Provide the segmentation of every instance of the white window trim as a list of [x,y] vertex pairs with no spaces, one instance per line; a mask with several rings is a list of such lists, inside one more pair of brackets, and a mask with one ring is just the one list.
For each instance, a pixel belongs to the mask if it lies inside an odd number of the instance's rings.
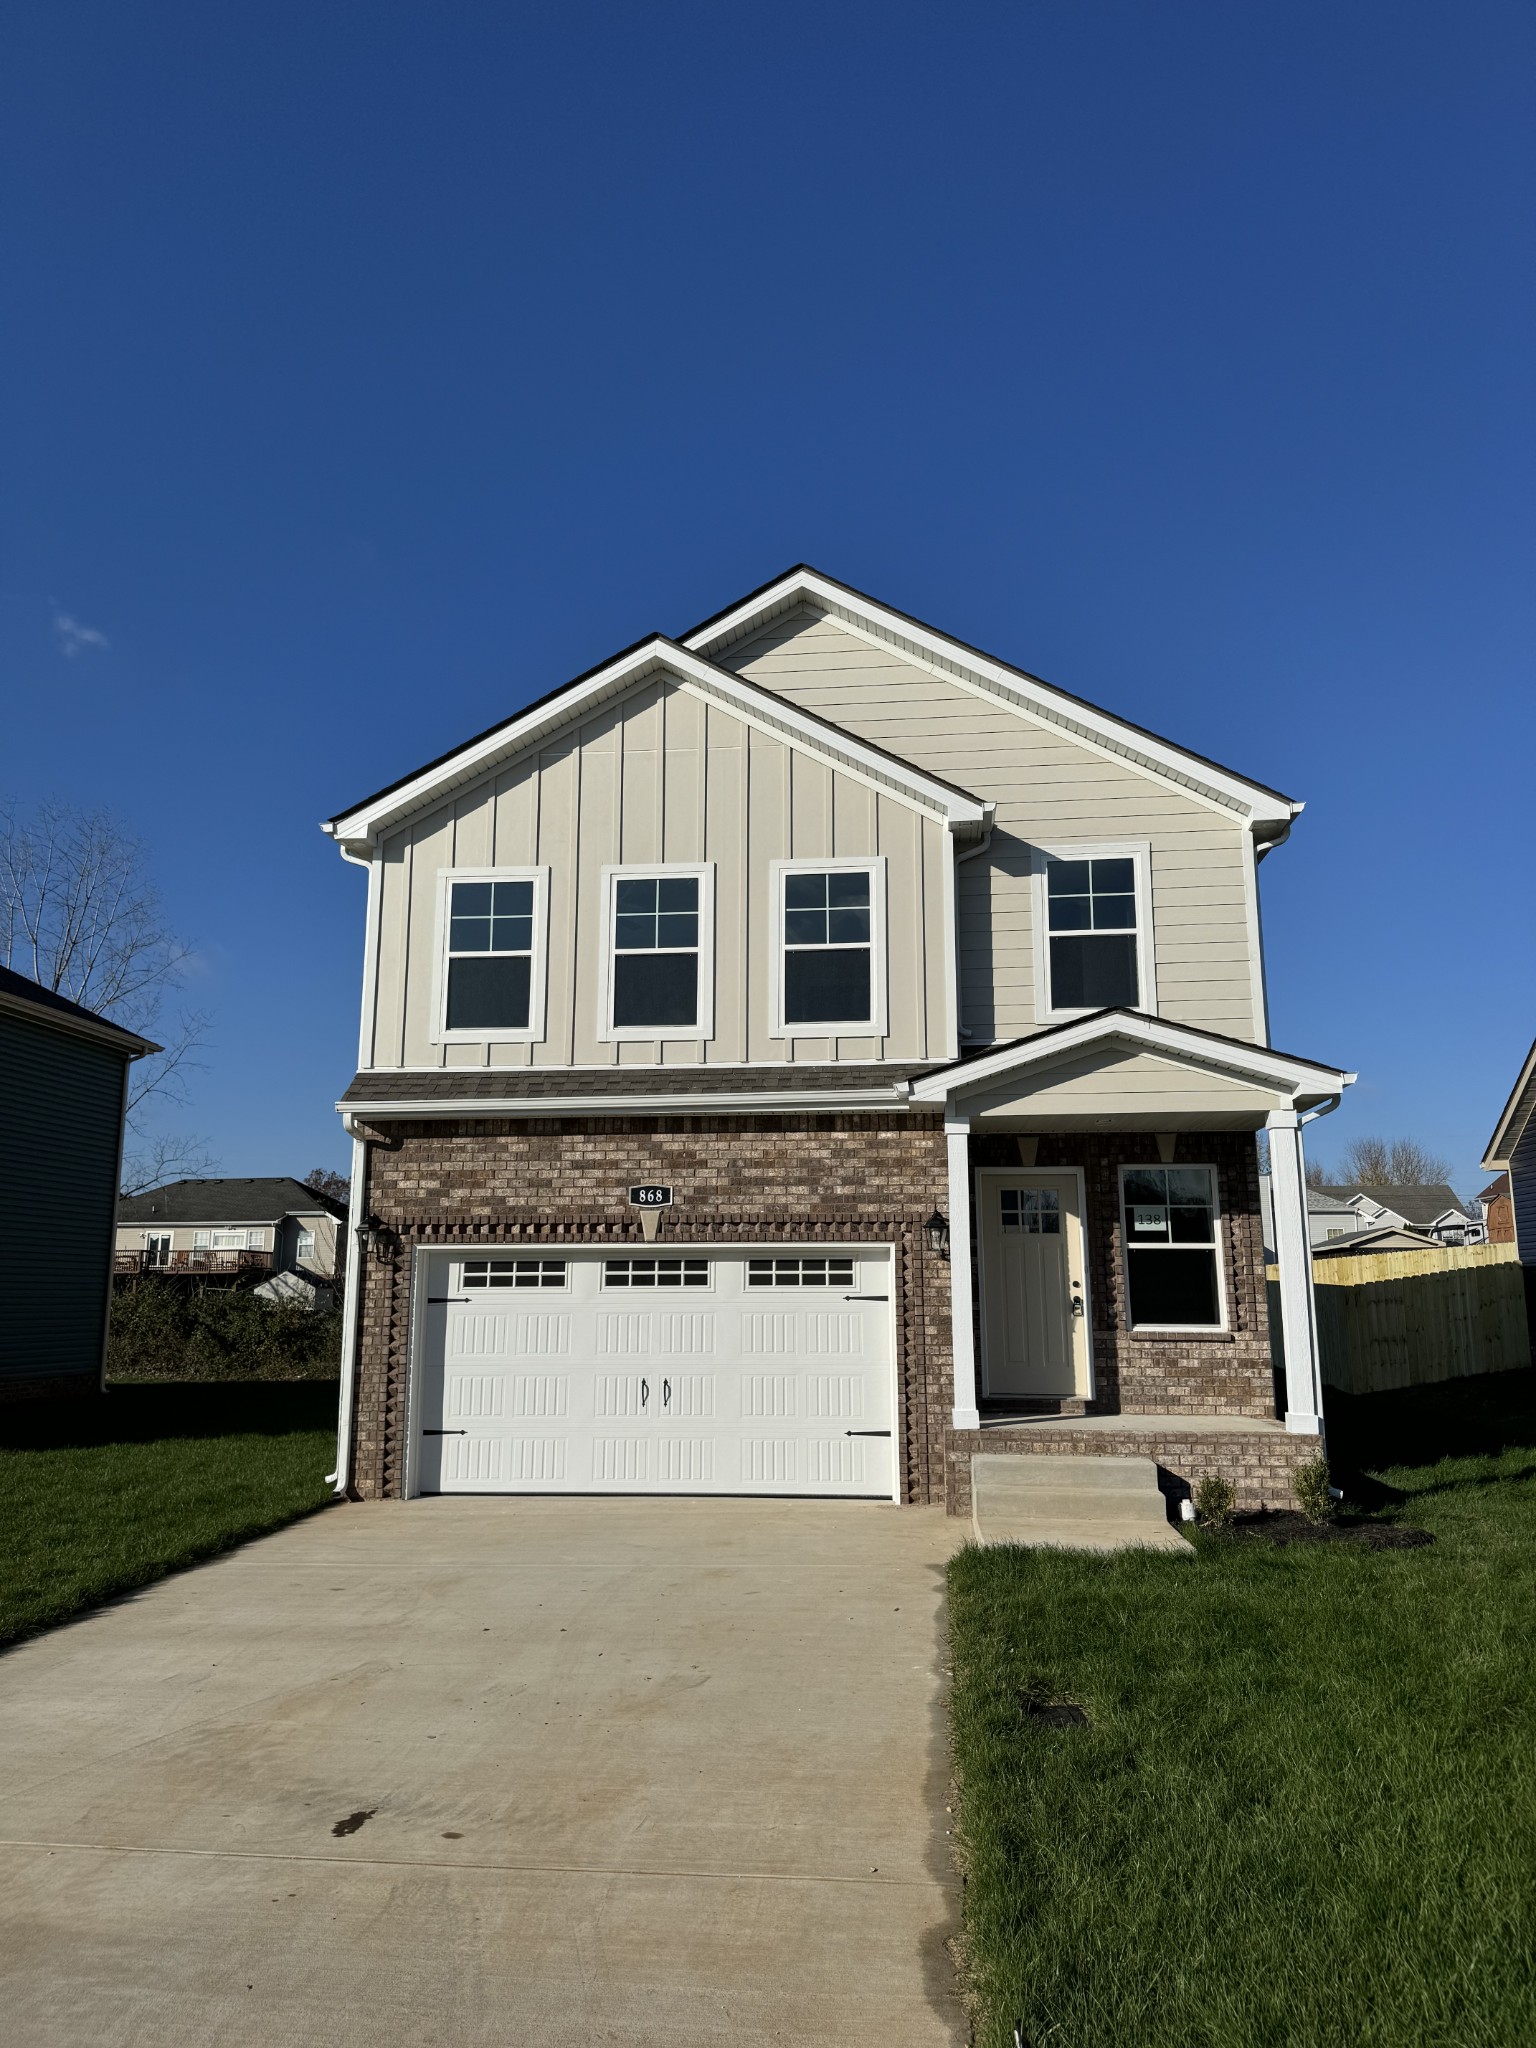
[[1032,915],[1035,975],[1035,1020],[1040,1024],[1066,1021],[1095,1013],[1088,1007],[1056,1007],[1050,997],[1047,867],[1051,860],[1131,859],[1134,863],[1137,928],[1137,966],[1140,1000],[1136,1009],[1151,1016],[1157,1014],[1151,880],[1151,848],[1150,841],[1058,843],[1032,848]]
[[[643,1043],[659,1046],[664,1042],[705,1042],[714,1036],[715,932],[715,864],[658,862],[606,865],[601,869],[602,919],[599,951],[597,1040],[602,1043]],[[694,1026],[618,1027],[612,1021],[614,978],[613,972],[617,883],[621,880],[695,878],[698,882],[698,1016]]]
[[[770,1003],[769,1037],[776,1039],[821,1039],[845,1036],[884,1039],[888,1034],[887,947],[887,863],[884,855],[781,858],[770,862],[771,909],[769,979]],[[828,873],[838,871],[863,871],[870,877],[871,949],[871,989],[873,1018],[789,1024],[784,1019],[785,877],[797,873]]]
[[[470,1043],[535,1043],[545,1039],[550,869],[546,866],[451,868],[438,870],[437,921],[432,994],[433,1044]],[[525,1028],[502,1027],[449,1029],[446,1020],[450,926],[450,889],[455,882],[495,882],[499,881],[531,881],[533,885],[533,920],[530,977],[529,1022]]]
[[[1152,1324],[1131,1322],[1129,1253],[1130,1247],[1125,1221],[1125,1178],[1128,1172],[1162,1169],[1162,1161],[1146,1162],[1119,1166],[1118,1186],[1122,1281],[1127,1333],[1131,1337],[1174,1335],[1216,1336],[1230,1333],[1226,1280],[1226,1255],[1219,1171],[1213,1162],[1202,1160],[1178,1160],[1173,1170],[1197,1167],[1209,1173],[1212,1193],[1213,1240],[1211,1248],[1215,1260],[1219,1319],[1215,1324]],[[1185,1249],[1207,1249],[1191,1246]]]

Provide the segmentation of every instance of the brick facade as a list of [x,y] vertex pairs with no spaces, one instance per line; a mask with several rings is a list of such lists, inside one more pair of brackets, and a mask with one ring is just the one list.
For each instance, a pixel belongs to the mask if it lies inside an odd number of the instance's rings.
[[[1083,1170],[1096,1397],[1088,1412],[1102,1414],[1126,1412],[1274,1418],[1279,1404],[1269,1339],[1256,1143],[1250,1133],[1187,1133],[1177,1136],[1173,1163],[1214,1165],[1217,1175],[1228,1329],[1221,1333],[1145,1338],[1128,1331],[1118,1173],[1120,1165],[1160,1163],[1155,1137],[1131,1132],[1109,1135],[1047,1135],[1039,1137],[1035,1164],[1040,1170],[1070,1166]],[[1008,1136],[981,1136],[971,1141],[973,1167],[1003,1167],[1019,1163],[1018,1139]]]
[[390,1257],[367,1265],[356,1406],[354,1484],[364,1498],[397,1497],[402,1486],[411,1253],[417,1247],[557,1242],[615,1244],[641,1242],[641,1222],[626,1203],[633,1182],[665,1182],[675,1191],[661,1240],[731,1243],[843,1241],[895,1244],[898,1271],[899,1468],[908,1501],[942,1499],[944,1435],[952,1404],[949,1268],[928,1246],[925,1223],[932,1210],[948,1208],[945,1138],[937,1114],[822,1114],[798,1116],[591,1117],[518,1121],[408,1122],[381,1126],[388,1145],[370,1146],[368,1205],[399,1237]]
[[[945,1136],[939,1114],[843,1112],[765,1117],[726,1115],[410,1120],[383,1124],[369,1150],[368,1207],[393,1233],[383,1258],[370,1257],[365,1268],[354,1423],[354,1487],[363,1498],[398,1497],[403,1484],[412,1255],[417,1248],[555,1243],[614,1244],[641,1242],[640,1220],[626,1203],[630,1184],[657,1180],[673,1186],[675,1206],[663,1225],[662,1243],[871,1242],[896,1246],[900,1404],[898,1454],[904,1497],[915,1502],[944,1499],[957,1512],[968,1503],[970,1437],[953,1433],[949,1265],[927,1245],[926,1218],[949,1207]],[[1092,1411],[1272,1418],[1277,1410],[1267,1328],[1255,1145],[1250,1134],[1190,1134],[1179,1138],[1176,1161],[1216,1165],[1223,1213],[1229,1331],[1219,1336],[1139,1339],[1126,1332],[1117,1168],[1159,1158],[1151,1136],[1042,1136],[1036,1164],[1084,1169],[1097,1388]],[[1285,1442],[1264,1452],[1265,1472],[1234,1466],[1239,1439],[1192,1437],[1177,1474],[1222,1468],[1246,1494],[1272,1485],[1268,1466],[1297,1460]],[[989,1137],[972,1140],[973,1165],[1004,1166],[1020,1161],[1015,1138]],[[986,1449],[1017,1448],[1004,1431],[987,1431]],[[1248,1435],[1241,1457],[1257,1458]]]
[[971,1514],[971,1454],[977,1452],[1031,1455],[1113,1455],[1150,1457],[1158,1467],[1159,1486],[1170,1502],[1190,1497],[1203,1477],[1220,1476],[1233,1485],[1239,1510],[1296,1507],[1292,1484],[1296,1469],[1322,1454],[1319,1437],[1276,1430],[1259,1432],[1235,1424],[1230,1433],[1182,1431],[1175,1418],[1167,1423],[1104,1433],[1072,1430],[1070,1422],[1020,1430],[951,1431],[946,1462],[945,1506],[950,1514]]

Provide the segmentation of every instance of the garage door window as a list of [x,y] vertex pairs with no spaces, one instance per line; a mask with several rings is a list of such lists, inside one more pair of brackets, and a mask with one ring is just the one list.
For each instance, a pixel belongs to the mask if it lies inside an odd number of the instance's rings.
[[802,1257],[751,1259],[748,1263],[748,1287],[832,1287],[849,1288],[853,1286],[854,1264],[852,1258]]
[[606,1288],[649,1288],[708,1287],[710,1278],[709,1262],[705,1259],[631,1257],[609,1259],[604,1262],[603,1283]]
[[462,1268],[462,1283],[465,1288],[564,1288],[567,1280],[566,1261],[558,1259],[520,1259],[467,1261]]

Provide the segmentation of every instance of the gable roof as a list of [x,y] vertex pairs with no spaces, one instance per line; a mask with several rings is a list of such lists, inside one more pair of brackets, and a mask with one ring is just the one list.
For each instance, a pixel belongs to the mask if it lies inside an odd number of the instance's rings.
[[1440,1220],[1453,1212],[1470,1222],[1473,1218],[1448,1184],[1393,1187],[1355,1183],[1323,1188],[1323,1192],[1351,1206],[1360,1198],[1403,1218],[1406,1223],[1422,1229]]
[[508,761],[654,677],[668,677],[798,746],[941,817],[960,839],[979,838],[990,822],[994,807],[955,785],[797,705],[760,684],[737,675],[660,634],[653,634],[423,767],[324,822],[321,829],[356,855],[417,812],[439,803],[452,790],[505,766]]
[[1364,1256],[1372,1252],[1408,1251],[1427,1250],[1441,1252],[1445,1249],[1436,1239],[1420,1231],[1394,1224],[1381,1224],[1361,1231],[1313,1245],[1311,1249],[1313,1259]]
[[1266,850],[1284,839],[1304,804],[1052,684],[831,577],[802,562],[681,636],[684,645],[712,656],[758,633],[777,616],[808,603],[855,630],[879,639],[926,666],[947,671],[1003,700],[1019,711],[1065,729],[1246,817],[1256,832],[1264,831]]
[[1533,1043],[1480,1163],[1485,1170],[1509,1165],[1512,1155],[1520,1145],[1536,1110],[1536,1043]]
[[958,1060],[933,1071],[912,1086],[913,1099],[933,1103],[993,1084],[1011,1075],[1058,1059],[1069,1053],[1117,1044],[1174,1060],[1214,1067],[1257,1086],[1289,1092],[1299,1107],[1325,1100],[1355,1082],[1355,1074],[1210,1031],[1122,1008],[1110,1008],[1059,1024],[1002,1045],[964,1054]]
[[170,1225],[273,1224],[290,1215],[327,1214],[340,1218],[347,1214],[344,1205],[289,1176],[266,1178],[219,1178],[185,1179],[120,1200],[117,1212],[118,1224],[157,1223]]
[[163,1049],[156,1044],[7,967],[0,967],[0,1008],[32,1016],[34,1020],[118,1047],[132,1059]]
[[1477,1198],[1479,1202],[1486,1203],[1501,1198],[1509,1197],[1511,1193],[1511,1186],[1508,1172],[1504,1170],[1489,1185],[1482,1190]]

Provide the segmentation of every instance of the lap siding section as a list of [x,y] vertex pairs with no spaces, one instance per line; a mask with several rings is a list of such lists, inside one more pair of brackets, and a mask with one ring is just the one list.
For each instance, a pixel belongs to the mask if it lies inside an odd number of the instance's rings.
[[[354,1426],[354,1490],[364,1498],[401,1497],[408,1483],[413,1272],[429,1269],[418,1249],[458,1252],[560,1246],[665,1251],[669,1244],[742,1248],[834,1244],[893,1248],[892,1318],[898,1388],[895,1445],[900,1495],[912,1503],[944,1498],[944,1441],[952,1404],[949,1268],[927,1243],[926,1219],[948,1206],[946,1149],[941,1117],[929,1114],[840,1112],[785,1116],[646,1116],[387,1122],[369,1149],[368,1207],[395,1233],[384,1258],[369,1258],[364,1286]],[[635,1183],[667,1183],[675,1196],[655,1247],[645,1247],[639,1216],[627,1205],[627,1189]]]

